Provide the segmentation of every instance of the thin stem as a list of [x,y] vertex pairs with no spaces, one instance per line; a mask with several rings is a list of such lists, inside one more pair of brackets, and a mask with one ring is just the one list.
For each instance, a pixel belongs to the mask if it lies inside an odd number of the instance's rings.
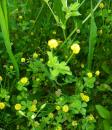
[[[82,25],[83,24],[90,18],[92,14],[91,13],[82,21]],[[103,0],[100,0],[97,4],[93,10],[93,12],[95,12],[99,5],[102,1]]]
[[63,30],[63,35],[65,40],[66,40],[66,36],[64,28]]
[[74,54],[75,53],[72,53],[66,62],[66,64],[68,64],[70,60],[71,60]]
[[75,32],[77,29],[78,28],[74,28],[74,29],[65,40],[61,45],[60,48],[64,47],[63,46],[70,38]]
[[44,4],[42,4],[40,11],[38,13],[34,23],[32,29],[31,27],[31,31],[34,27],[42,11],[44,6]]

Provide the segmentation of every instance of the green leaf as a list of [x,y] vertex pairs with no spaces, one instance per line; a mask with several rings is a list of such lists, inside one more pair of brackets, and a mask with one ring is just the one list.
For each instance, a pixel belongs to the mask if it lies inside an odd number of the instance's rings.
[[104,130],[110,130],[111,128],[110,122],[107,120],[103,120]]
[[95,22],[93,10],[92,5],[91,6],[92,10],[91,8],[91,19],[90,32],[89,42],[89,46],[88,59],[88,69],[91,70],[91,69],[93,58],[94,51],[96,43],[97,31],[96,23]]
[[104,106],[100,105],[96,105],[96,109],[100,116],[105,119],[110,119],[110,113]]
[[68,67],[64,61],[59,63],[58,58],[55,56],[53,56],[52,52],[47,52],[49,59],[48,63],[47,64],[50,68],[51,79],[53,80],[57,80],[56,79],[59,75],[60,74],[65,75],[65,74],[69,75],[73,75],[72,74],[69,67]]

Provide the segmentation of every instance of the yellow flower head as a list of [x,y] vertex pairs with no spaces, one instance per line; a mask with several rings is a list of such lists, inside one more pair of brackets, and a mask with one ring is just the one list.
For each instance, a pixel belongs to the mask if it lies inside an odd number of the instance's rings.
[[21,104],[15,104],[15,110],[19,111],[22,107]]
[[31,36],[35,35],[34,34],[34,32],[31,32]]
[[80,52],[80,48],[79,44],[75,43],[77,44],[73,44],[71,47],[71,51],[72,50],[74,54],[78,54]]
[[37,110],[36,105],[33,104],[30,109],[30,111],[35,112]]
[[62,127],[61,126],[57,126],[56,130],[62,130]]
[[59,106],[60,105],[56,106],[56,110],[58,111],[62,108]]
[[1,110],[5,108],[5,103],[4,102],[0,102],[0,108]]
[[51,118],[55,117],[54,116],[54,114],[53,113],[49,113],[48,117]]
[[13,70],[13,66],[11,64],[10,69]]
[[89,100],[89,96],[85,95],[84,93],[80,93],[81,98],[84,102],[88,102]]
[[64,105],[62,108],[63,112],[65,112],[65,113],[69,111],[69,109],[68,105]]
[[48,46],[51,48],[56,48],[58,45],[58,41],[56,39],[52,39],[48,41]]
[[72,121],[72,126],[77,126],[78,125],[77,121]]
[[28,82],[28,78],[26,77],[24,77],[20,79],[20,83],[24,85],[26,85]]
[[96,76],[99,76],[100,75],[100,71],[98,70],[95,72]]
[[4,80],[3,79],[1,75],[0,77],[0,81]]
[[84,64],[82,62],[81,67],[82,68],[84,68]]
[[23,16],[20,15],[18,18],[21,20],[22,18],[23,20]]
[[104,3],[102,1],[99,6],[102,10],[104,7]]
[[38,58],[38,54],[35,52],[33,55],[34,60],[35,59]]
[[25,58],[21,58],[21,62],[24,63],[25,62]]
[[94,121],[95,119],[93,115],[91,113],[88,117],[89,122],[90,121]]
[[92,72],[88,72],[87,74],[88,78],[92,78],[93,76]]

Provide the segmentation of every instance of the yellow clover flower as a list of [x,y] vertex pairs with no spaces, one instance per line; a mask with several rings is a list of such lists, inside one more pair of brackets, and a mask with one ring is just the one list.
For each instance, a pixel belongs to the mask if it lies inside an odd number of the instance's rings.
[[25,58],[21,58],[21,62],[24,63],[25,62]]
[[62,108],[63,112],[65,112],[65,113],[69,111],[69,109],[68,105],[64,105]]
[[85,93],[80,93],[81,99],[85,102],[89,102],[89,96],[84,94]]
[[54,116],[54,114],[53,113],[49,113],[48,117],[51,118],[55,117]]
[[19,111],[22,107],[21,104],[17,103],[19,104],[15,104],[15,110]]
[[71,46],[71,50],[72,50],[74,54],[78,54],[80,52],[80,48],[79,44],[74,44]]
[[0,81],[4,80],[3,79],[1,75],[0,77]]
[[24,85],[26,85],[28,82],[28,78],[26,77],[24,77],[20,79],[20,83]]
[[63,127],[59,126],[55,129],[58,130],[62,130],[62,128]]
[[34,60],[35,59],[38,58],[38,54],[35,52],[33,55]]
[[33,104],[30,109],[30,111],[35,112],[37,110],[36,105]]
[[77,121],[72,121],[72,126],[77,126],[78,125]]
[[56,110],[58,111],[62,108],[59,106],[60,105],[56,106]]
[[13,65],[12,66],[11,64],[10,69],[13,70]]
[[88,72],[87,74],[88,78],[92,78],[93,76],[92,72]]
[[90,121],[94,121],[95,119],[93,115],[91,113],[88,117],[89,122]]
[[95,72],[96,76],[99,76],[100,75],[100,71],[98,70]]
[[1,110],[5,108],[5,103],[4,102],[0,102],[0,108]]
[[51,48],[57,48],[58,44],[58,41],[56,39],[52,39],[48,41],[48,46]]
[[99,5],[99,6],[102,10],[104,7],[104,3],[102,1]]

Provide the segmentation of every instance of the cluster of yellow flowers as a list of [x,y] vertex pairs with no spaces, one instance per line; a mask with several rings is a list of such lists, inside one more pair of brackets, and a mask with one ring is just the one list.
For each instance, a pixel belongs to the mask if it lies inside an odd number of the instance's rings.
[[26,77],[24,77],[20,79],[20,83],[23,85],[26,85],[28,82],[28,78]]
[[85,102],[89,102],[89,96],[84,94],[85,93],[80,93],[81,99]]
[[79,44],[75,43],[77,44],[73,44],[71,47],[71,51],[72,50],[74,54],[78,54],[80,52],[80,48]]
[[4,102],[0,102],[0,108],[2,111],[5,107],[5,103]]
[[[88,72],[87,74],[88,78],[92,78],[93,77],[93,73],[92,72]],[[98,69],[95,73],[96,76],[99,76],[100,75],[100,71]]]

